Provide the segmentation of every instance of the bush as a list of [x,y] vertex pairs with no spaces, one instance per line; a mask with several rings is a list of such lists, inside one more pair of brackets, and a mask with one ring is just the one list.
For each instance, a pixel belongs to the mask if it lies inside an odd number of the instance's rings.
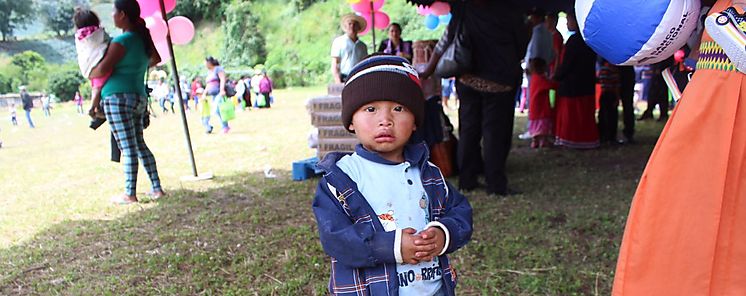
[[88,80],[87,80],[81,85],[80,89],[80,93],[84,100],[87,100],[92,97],[91,96],[92,89],[91,82]]
[[4,94],[13,92],[13,82],[11,78],[4,75],[5,74],[0,73],[0,94]]
[[78,71],[69,69],[51,74],[49,80],[49,91],[57,96],[61,102],[69,101],[73,99],[76,91],[78,91],[81,85],[85,80]]
[[185,16],[194,21],[197,22],[201,20],[217,21],[221,20],[224,13],[225,7],[231,0],[191,0],[189,1],[178,1],[175,10],[170,14]]
[[44,69],[46,65],[46,61],[43,56],[38,53],[33,51],[28,50],[21,53],[12,56],[11,61],[12,64],[20,68],[21,72],[20,75],[21,75],[20,79],[23,84],[29,84],[29,74],[35,70],[40,70]]
[[252,66],[258,64],[263,64],[267,58],[267,51],[265,47],[265,39],[258,26],[260,21],[256,16],[252,15],[252,2],[233,2],[226,10],[226,20],[223,24],[222,29],[226,36],[224,44],[223,55],[226,59],[228,65],[237,66]]
[[[48,89],[48,83],[49,75],[46,64],[43,68],[33,70],[28,73],[28,81],[26,85],[30,91],[44,91]],[[57,65],[52,65],[55,66]]]

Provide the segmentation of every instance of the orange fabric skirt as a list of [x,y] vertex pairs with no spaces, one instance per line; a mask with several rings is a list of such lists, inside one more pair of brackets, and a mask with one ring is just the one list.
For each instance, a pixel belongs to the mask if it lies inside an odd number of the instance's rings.
[[[744,163],[746,150],[746,76],[738,71],[698,70],[689,84],[660,137],[641,179],[630,210],[616,268],[613,295],[746,295],[746,167]],[[717,5],[710,13],[718,12],[728,6]]]

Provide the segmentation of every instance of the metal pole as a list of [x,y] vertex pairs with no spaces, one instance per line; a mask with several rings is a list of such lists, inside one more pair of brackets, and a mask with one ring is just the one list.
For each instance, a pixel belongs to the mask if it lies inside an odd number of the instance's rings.
[[195,160],[187,121],[185,111],[178,72],[173,47],[172,40],[170,34],[170,28],[167,21],[167,16],[165,8],[164,0],[159,0],[162,17],[166,20],[167,30],[167,34],[166,38],[171,59],[170,65],[174,79],[176,94],[178,98],[180,106],[180,111],[186,142],[191,163],[192,170],[194,178],[198,177],[198,174]]
[[372,33],[372,42],[373,50],[371,51],[376,52],[377,45],[376,47],[375,27],[374,25],[375,23],[375,14],[373,1],[369,1],[370,3],[371,23],[372,24],[368,24],[372,27],[370,29]]

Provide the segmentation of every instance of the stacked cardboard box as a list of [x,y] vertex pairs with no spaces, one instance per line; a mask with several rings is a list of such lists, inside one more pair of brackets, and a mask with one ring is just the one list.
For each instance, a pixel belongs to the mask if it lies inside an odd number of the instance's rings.
[[328,95],[317,97],[310,99],[307,103],[307,108],[311,116],[311,124],[318,129],[318,141],[317,156],[320,161],[324,156],[330,152],[338,151],[343,152],[353,152],[355,146],[359,143],[355,136],[347,131],[342,125],[341,116],[341,92],[344,84],[330,84],[328,88]]

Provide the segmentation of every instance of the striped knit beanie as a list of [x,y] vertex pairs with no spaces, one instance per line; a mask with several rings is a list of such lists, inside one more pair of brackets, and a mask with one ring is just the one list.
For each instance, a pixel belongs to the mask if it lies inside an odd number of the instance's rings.
[[354,113],[365,104],[374,101],[392,101],[403,105],[414,114],[416,126],[421,127],[424,119],[424,105],[425,101],[417,71],[410,65],[406,59],[397,56],[385,55],[375,55],[360,62],[351,70],[342,92],[342,121],[345,128],[350,132],[355,133],[349,129]]

